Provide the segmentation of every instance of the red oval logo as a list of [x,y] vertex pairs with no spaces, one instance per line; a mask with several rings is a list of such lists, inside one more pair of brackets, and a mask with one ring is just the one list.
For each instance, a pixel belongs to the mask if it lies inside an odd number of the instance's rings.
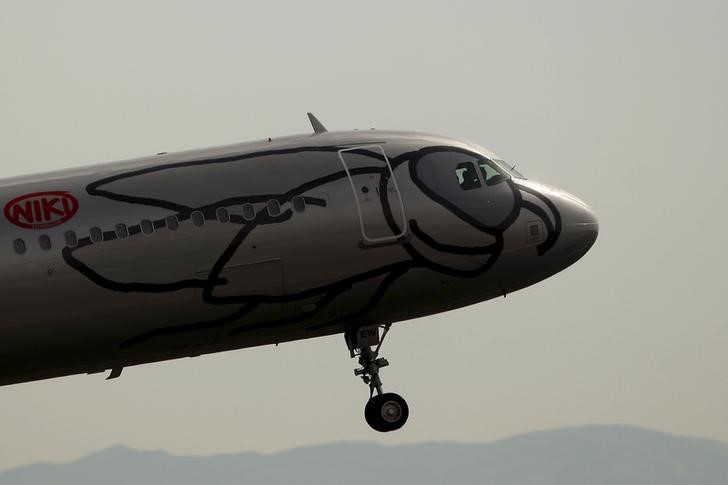
[[45,229],[63,224],[72,218],[78,210],[79,206],[77,199],[68,192],[64,191],[51,191],[27,194],[14,199],[7,203],[4,208],[4,215],[11,223],[19,227],[29,229]]

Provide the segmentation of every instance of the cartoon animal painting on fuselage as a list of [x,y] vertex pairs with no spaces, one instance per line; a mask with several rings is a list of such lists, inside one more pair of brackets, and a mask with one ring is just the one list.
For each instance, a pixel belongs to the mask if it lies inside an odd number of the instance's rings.
[[[40,280],[52,294],[43,308],[23,310],[5,302],[1,309],[9,325],[0,327],[0,384],[128,366],[146,362],[345,332],[351,350],[372,373],[369,346],[356,343],[356,331],[452,309],[512,292],[548,277],[579,259],[595,241],[598,225],[590,209],[574,196],[526,180],[495,155],[473,145],[441,137],[401,132],[356,131],[310,135],[150,158],[0,183],[0,196],[7,202],[45,191],[65,191],[78,203],[71,215],[56,226],[32,229],[1,223],[0,243],[6,247],[0,288],[16,302],[32,301],[27,282]],[[39,232],[53,244],[50,249],[32,247]],[[85,307],[64,318],[64,310],[82,300]],[[37,335],[33,343],[17,330],[23,326]],[[29,362],[27,355],[40,347],[43,354]],[[400,426],[369,423],[377,429]]]

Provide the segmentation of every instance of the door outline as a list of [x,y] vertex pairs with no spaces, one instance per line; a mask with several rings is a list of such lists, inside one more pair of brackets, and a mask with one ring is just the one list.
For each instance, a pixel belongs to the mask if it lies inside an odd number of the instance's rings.
[[[348,178],[357,210],[361,234],[365,242],[371,244],[375,244],[395,242],[405,237],[407,233],[408,227],[404,205],[400,189],[388,158],[381,144],[373,144],[350,147],[339,150],[338,154]],[[390,177],[396,191],[402,218],[403,226],[399,234],[388,236],[375,238],[371,238],[366,235],[364,224],[364,218],[358,195],[351,173],[343,155],[344,152],[359,150],[363,149],[376,149],[382,154],[385,164],[389,171]]]

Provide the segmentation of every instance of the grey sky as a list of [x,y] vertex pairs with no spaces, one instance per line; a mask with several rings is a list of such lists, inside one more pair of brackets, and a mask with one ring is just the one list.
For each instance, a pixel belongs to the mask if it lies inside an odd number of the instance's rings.
[[330,129],[389,128],[435,132],[476,141],[514,162],[530,178],[556,185],[585,199],[598,213],[602,229],[596,245],[579,264],[534,287],[496,301],[395,326],[383,353],[394,364],[382,373],[386,388],[406,395],[413,413],[404,431],[384,436],[371,432],[362,418],[367,389],[356,380],[341,336],[131,368],[117,381],[105,383],[102,376],[81,376],[0,388],[0,469],[40,460],[67,460],[114,443],[186,453],[279,449],[338,440],[372,440],[389,443],[441,440],[484,441],[535,429],[590,423],[623,423],[728,441],[728,325],[725,309],[728,231],[724,187],[728,172],[728,68],[725,2],[583,1],[522,2],[363,2],[310,0],[305,2],[49,2],[4,0],[0,9],[0,177],[308,131],[305,111],[313,110]]

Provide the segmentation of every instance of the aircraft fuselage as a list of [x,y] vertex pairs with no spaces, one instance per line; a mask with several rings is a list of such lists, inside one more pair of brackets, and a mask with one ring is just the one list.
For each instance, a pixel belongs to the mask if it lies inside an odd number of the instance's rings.
[[90,373],[143,363],[345,332],[362,326],[401,321],[477,303],[527,287],[567,267],[587,252],[599,229],[593,213],[583,202],[564,192],[523,179],[491,153],[469,144],[437,136],[401,132],[355,131],[300,136],[154,157],[0,181],[0,200],[4,207],[0,234],[0,385],[80,373]]

